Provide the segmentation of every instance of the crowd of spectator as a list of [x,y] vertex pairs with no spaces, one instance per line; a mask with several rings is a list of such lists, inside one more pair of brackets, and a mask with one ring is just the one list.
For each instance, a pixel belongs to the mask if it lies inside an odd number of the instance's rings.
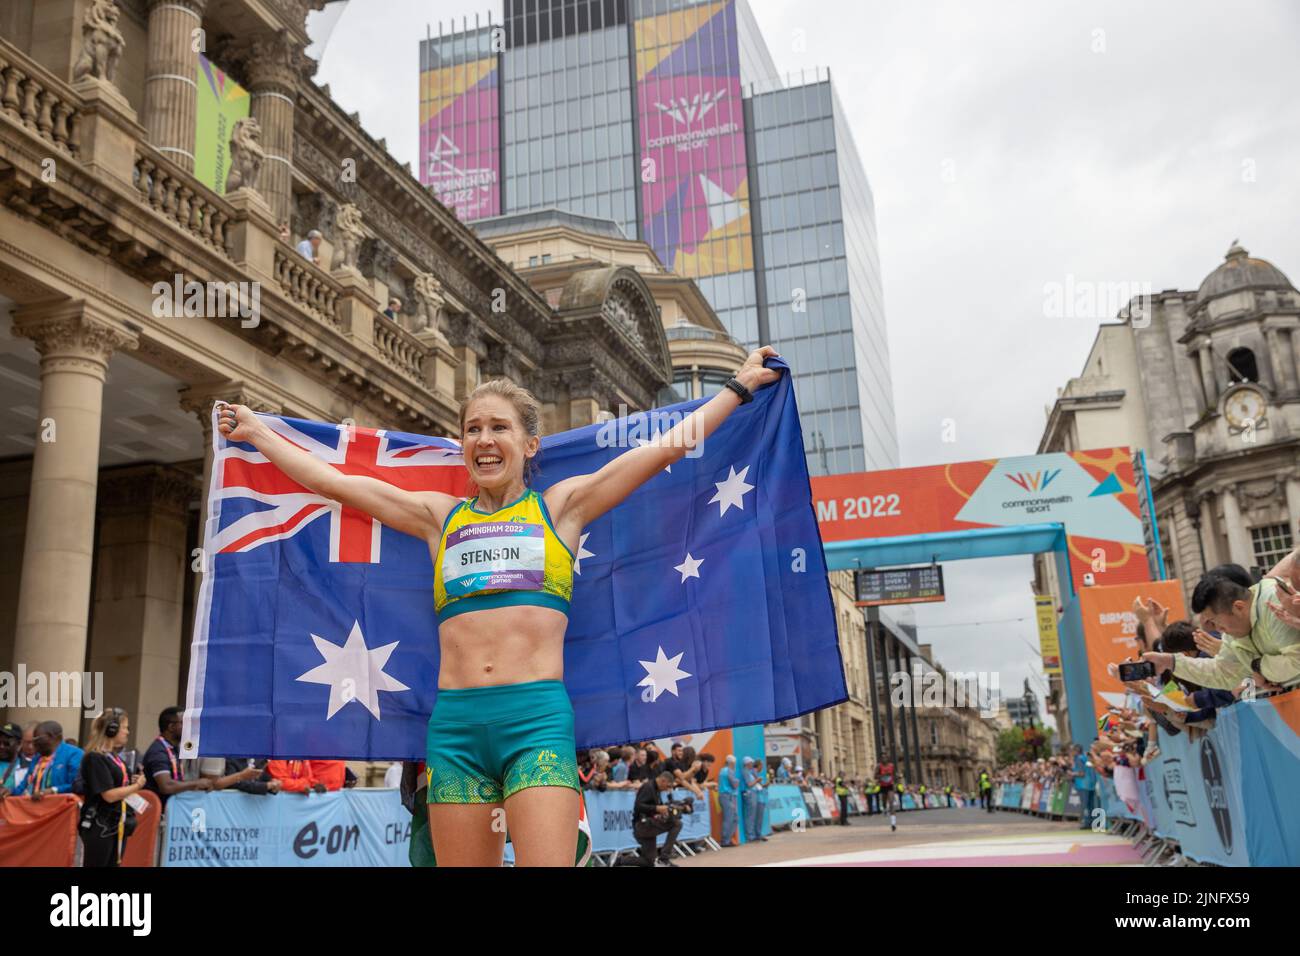
[[147,805],[139,791],[151,791],[162,806],[176,793],[233,789],[256,795],[324,793],[356,785],[357,779],[341,760],[181,759],[178,754],[182,728],[182,709],[176,706],[165,708],[158,717],[158,733],[143,753],[127,749],[130,736],[130,718],[122,708],[109,708],[95,718],[84,749],[63,738],[63,728],[55,720],[21,726],[10,722],[0,726],[0,801],[20,798],[39,801],[55,795],[73,794],[80,804],[78,833],[81,839],[84,867],[111,867],[119,865],[127,843]]

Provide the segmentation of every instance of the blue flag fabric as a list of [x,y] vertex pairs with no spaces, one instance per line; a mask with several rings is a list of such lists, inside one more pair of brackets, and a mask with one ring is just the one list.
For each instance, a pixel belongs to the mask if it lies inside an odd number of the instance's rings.
[[[730,415],[700,448],[653,478],[583,532],[576,556],[573,597],[565,643],[565,683],[574,706],[578,749],[786,719],[847,699],[834,615],[790,375],[783,361],[770,361],[786,373]],[[436,695],[439,644],[432,604],[433,567],[426,543],[296,486],[250,446],[229,442],[214,427],[214,461],[204,547],[207,563],[196,619],[181,755],[263,756],[285,758],[424,759],[426,726]],[[453,440],[262,416],[276,431],[344,471],[369,474],[405,487],[453,491],[466,479],[458,444]],[[612,458],[668,429],[704,402],[697,400],[543,438],[534,485],[541,491],[564,478],[595,471]]]

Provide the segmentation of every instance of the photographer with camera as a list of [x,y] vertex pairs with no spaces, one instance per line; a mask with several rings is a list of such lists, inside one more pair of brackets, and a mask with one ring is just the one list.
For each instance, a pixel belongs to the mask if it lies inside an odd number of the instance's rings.
[[[663,800],[663,794],[671,792],[675,784],[674,775],[665,770],[643,783],[637,793],[634,806],[634,835],[640,847],[640,865],[645,867],[666,866],[677,866],[671,860],[672,851],[677,837],[683,827],[682,812],[690,813],[694,810],[692,801]],[[668,834],[664,846],[656,851],[656,842],[659,834]]]

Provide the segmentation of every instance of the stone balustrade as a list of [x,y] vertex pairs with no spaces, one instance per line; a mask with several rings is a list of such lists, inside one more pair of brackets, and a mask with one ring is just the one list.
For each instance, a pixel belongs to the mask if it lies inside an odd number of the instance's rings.
[[374,320],[373,343],[376,352],[383,360],[402,373],[417,378],[422,378],[424,362],[429,350],[415,336],[381,313],[377,313]]
[[223,199],[148,144],[138,142],[133,180],[140,199],[171,222],[228,258],[230,253],[225,228],[233,216],[233,210]]
[[330,327],[341,330],[341,324],[336,306],[341,289],[327,274],[285,244],[276,248],[274,258],[274,275],[285,295]]
[[63,155],[77,156],[76,123],[81,101],[71,89],[4,39],[0,37],[0,105],[5,115],[22,124]]

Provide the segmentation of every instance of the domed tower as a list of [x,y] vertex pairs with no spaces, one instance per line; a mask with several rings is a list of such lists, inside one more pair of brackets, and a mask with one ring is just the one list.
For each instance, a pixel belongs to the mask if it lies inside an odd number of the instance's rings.
[[1158,407],[1162,391],[1177,395],[1184,422],[1164,434],[1166,470],[1154,481],[1156,508],[1174,554],[1173,569],[1189,589],[1205,568],[1228,561],[1267,571],[1295,545],[1300,509],[1300,294],[1282,271],[1266,260],[1253,257],[1235,240],[1222,261],[1203,281],[1196,292],[1161,294],[1166,312],[1179,317],[1178,327],[1168,324],[1180,349],[1164,357],[1152,350],[1141,366],[1150,413]]
[[[1203,280],[1189,311],[1189,323],[1181,339],[1199,373],[1203,415],[1192,427],[1196,435],[1197,457],[1242,450],[1241,446],[1300,434],[1300,374],[1300,295],[1285,274],[1266,259],[1254,258],[1235,239],[1221,264]],[[1288,404],[1298,421],[1290,423],[1282,408]]]

